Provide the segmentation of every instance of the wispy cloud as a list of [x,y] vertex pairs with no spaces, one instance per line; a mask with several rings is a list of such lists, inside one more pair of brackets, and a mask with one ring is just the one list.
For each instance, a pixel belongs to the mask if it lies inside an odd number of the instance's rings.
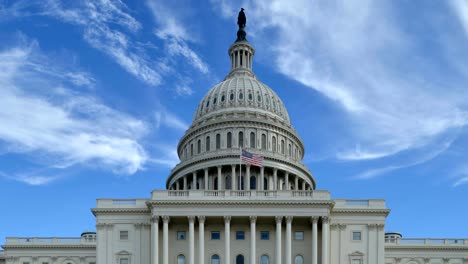
[[156,111],[154,115],[155,119],[155,124],[156,128],[160,128],[161,125],[184,132],[189,126],[186,122],[179,118],[178,116],[164,108],[160,107],[160,109]]
[[[117,173],[132,174],[143,168],[149,156],[139,142],[147,132],[147,125],[142,121],[110,108],[101,103],[97,99],[75,92],[63,85],[63,81],[54,77],[60,69],[54,69],[49,75],[45,70],[48,63],[42,60],[46,57],[39,54],[37,45],[33,42],[26,45],[18,46],[0,51],[0,103],[1,107],[0,114],[0,146],[10,152],[18,152],[38,157],[48,157],[39,161],[56,168],[61,168],[77,165],[92,165]],[[35,175],[18,175],[17,180],[36,185],[52,181],[53,178]],[[68,76],[65,71],[61,76]],[[70,76],[73,81],[77,76]]]
[[[443,54],[445,49],[451,49],[460,41],[448,42],[453,46],[446,46],[441,42],[430,52],[434,57],[427,56],[423,48],[426,44],[403,31],[403,21],[397,19],[395,8],[392,1],[357,1],[336,3],[332,1],[296,1],[277,0],[268,2],[260,1],[244,1],[242,6],[246,8],[249,20],[248,27],[258,45],[274,58],[276,69],[283,74],[322,94],[341,107],[346,114],[350,137],[334,150],[338,160],[370,160],[383,158],[428,146],[444,149],[443,145],[434,146],[438,139],[468,125],[468,93],[459,86],[468,81],[468,72],[461,72],[446,74],[447,65],[438,61],[437,55]],[[237,12],[228,1],[213,0],[214,6],[230,19]],[[468,59],[467,52],[446,58],[449,65],[453,62]],[[466,1],[457,1],[465,21],[466,15]],[[425,28],[425,34],[437,34],[438,28]]]

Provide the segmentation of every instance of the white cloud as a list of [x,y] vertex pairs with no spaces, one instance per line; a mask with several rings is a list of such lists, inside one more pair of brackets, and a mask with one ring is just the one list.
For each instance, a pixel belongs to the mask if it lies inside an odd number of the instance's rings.
[[[369,160],[387,157],[409,150],[419,149],[433,144],[440,137],[466,126],[468,122],[468,95],[460,86],[468,81],[468,73],[464,72],[446,74],[447,67],[431,57],[459,45],[457,41],[446,42],[452,46],[435,47],[436,50],[424,50],[425,43],[403,29],[403,21],[399,21],[395,13],[396,5],[390,1],[346,1],[338,3],[333,1],[275,0],[273,1],[244,1],[242,5],[246,10],[248,20],[247,25],[248,34],[255,37],[256,45],[267,53],[266,57],[273,57],[274,65],[278,71],[310,88],[314,89],[342,107],[348,117],[351,137],[336,150],[338,159],[351,160]],[[214,0],[215,8],[230,19],[236,19],[231,14],[234,9],[230,3],[220,0]],[[448,64],[468,58],[468,54],[464,53],[448,58]],[[425,28],[425,34],[437,34],[437,28]],[[465,9],[466,2],[457,1]],[[438,149],[444,149],[444,145],[439,145]]]
[[460,179],[456,181],[453,185],[453,187],[456,187],[461,185],[466,184],[468,183],[468,176],[466,177],[460,178]]
[[[43,73],[45,68],[37,58],[43,59],[45,56],[36,56],[37,47],[33,44],[25,47],[17,47],[0,51],[0,103],[2,107],[0,111],[0,144],[10,152],[29,153],[36,157],[47,157],[40,161],[45,162],[50,166],[60,168],[81,164],[96,166],[118,173],[127,174],[132,174],[142,168],[149,157],[138,141],[148,132],[145,123],[121,112],[112,109],[104,105],[94,98],[74,92],[61,85],[61,79],[52,78],[59,69],[54,69],[52,74]],[[47,177],[18,175],[17,180],[33,184],[42,184],[52,180]]]
[[161,125],[184,132],[186,131],[189,126],[187,123],[186,123],[176,115],[161,107],[159,110],[155,111],[155,124],[156,128],[160,128]]
[[468,36],[468,1],[464,0],[451,0],[453,1],[449,1],[458,17],[460,22],[464,28],[465,31]]

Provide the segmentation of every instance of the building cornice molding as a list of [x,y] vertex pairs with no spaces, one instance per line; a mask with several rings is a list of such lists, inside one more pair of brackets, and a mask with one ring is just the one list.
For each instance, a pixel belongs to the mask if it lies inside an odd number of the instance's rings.
[[291,201],[283,200],[277,200],[273,201],[265,200],[262,201],[258,200],[205,200],[201,201],[187,200],[151,200],[147,202],[148,207],[154,207],[158,205],[196,205],[200,206],[207,205],[276,205],[274,206],[283,205],[306,205],[316,207],[325,207],[329,209],[333,208],[334,202],[330,200],[328,201],[301,200],[289,200]]
[[468,249],[468,245],[400,245],[391,245],[385,244],[385,249],[386,255],[391,254],[393,253],[391,252],[387,252],[387,250],[398,250],[411,251],[415,250],[422,251],[431,251],[435,250],[448,251],[467,251]]
[[74,245],[66,244],[38,244],[32,245],[34,244],[29,244],[19,245],[21,244],[13,245],[2,245],[1,247],[4,249],[17,249],[32,248],[36,249],[43,248],[50,248],[71,249],[96,249],[96,245],[95,243],[93,244],[78,244]]
[[331,212],[332,215],[354,214],[364,214],[368,215],[370,214],[377,215],[381,215],[388,216],[391,210],[389,209],[379,209],[355,208],[351,208],[349,209],[333,209]]
[[151,212],[151,210],[147,208],[92,208],[91,210],[94,216],[96,216],[104,214],[128,214],[149,215]]

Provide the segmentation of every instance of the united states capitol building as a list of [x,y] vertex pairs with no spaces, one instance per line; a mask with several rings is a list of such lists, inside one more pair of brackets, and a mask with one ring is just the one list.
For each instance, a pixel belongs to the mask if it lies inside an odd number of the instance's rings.
[[[317,190],[314,176],[302,161],[305,151],[303,142],[291,123],[287,110],[275,91],[261,82],[253,72],[252,64],[255,50],[245,37],[244,25],[240,25],[237,38],[228,51],[231,68],[225,79],[210,90],[201,100],[195,112],[192,124],[181,139],[177,147],[180,163],[174,167],[167,178],[165,190],[153,190],[150,197],[143,199],[98,199],[96,207],[91,209],[96,219],[96,232],[86,232],[75,238],[7,237],[0,256],[0,263],[15,264],[261,264],[468,264],[468,239],[408,239],[397,233],[385,233],[385,223],[390,210],[382,199],[356,200],[332,199],[328,190]],[[240,148],[264,158],[260,167],[240,162]]]

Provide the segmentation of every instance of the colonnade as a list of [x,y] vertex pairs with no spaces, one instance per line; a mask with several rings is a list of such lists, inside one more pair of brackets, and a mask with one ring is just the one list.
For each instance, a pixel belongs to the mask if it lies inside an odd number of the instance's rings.
[[[234,165],[221,166],[211,167],[211,171],[216,170],[216,174],[210,173],[210,168],[206,168],[201,171],[195,171],[184,176],[176,181],[170,186],[169,190],[267,190],[271,191],[280,190],[310,190],[313,188],[306,181],[297,175],[291,174],[287,171],[279,170],[276,168],[266,168],[273,173],[266,175],[265,172],[265,167],[260,167],[259,172],[256,172],[254,186],[251,183],[252,169],[250,165],[246,165],[242,166],[241,177],[239,177],[239,164]],[[225,168],[230,166],[231,168],[230,172]],[[198,174],[203,171],[201,176]],[[265,185],[265,180],[267,184]]]
[[[170,217],[166,215],[160,216],[153,215],[152,219],[151,234],[151,264],[169,264],[169,229]],[[292,230],[293,216],[275,216],[276,225],[275,252],[275,264],[291,264],[292,260]],[[321,264],[329,264],[329,219],[326,215],[321,217],[322,231]],[[318,264],[318,223],[319,217],[315,216],[310,218],[311,222],[312,237],[311,242],[311,253],[312,258],[310,264]],[[204,233],[206,216],[198,216],[199,233],[198,242],[198,260],[197,264],[201,264],[205,263],[205,231]],[[224,216],[224,264],[230,264],[231,258],[230,236],[231,230],[231,216]],[[188,251],[188,264],[195,264],[195,216],[188,216],[189,233],[188,236],[189,240]],[[257,264],[256,251],[256,238],[257,240],[256,226],[257,216],[249,216],[250,224],[250,264]],[[159,263],[159,223],[162,219],[163,230],[162,263]],[[283,218],[286,225],[285,243],[284,252],[284,263],[282,257],[282,228]]]

